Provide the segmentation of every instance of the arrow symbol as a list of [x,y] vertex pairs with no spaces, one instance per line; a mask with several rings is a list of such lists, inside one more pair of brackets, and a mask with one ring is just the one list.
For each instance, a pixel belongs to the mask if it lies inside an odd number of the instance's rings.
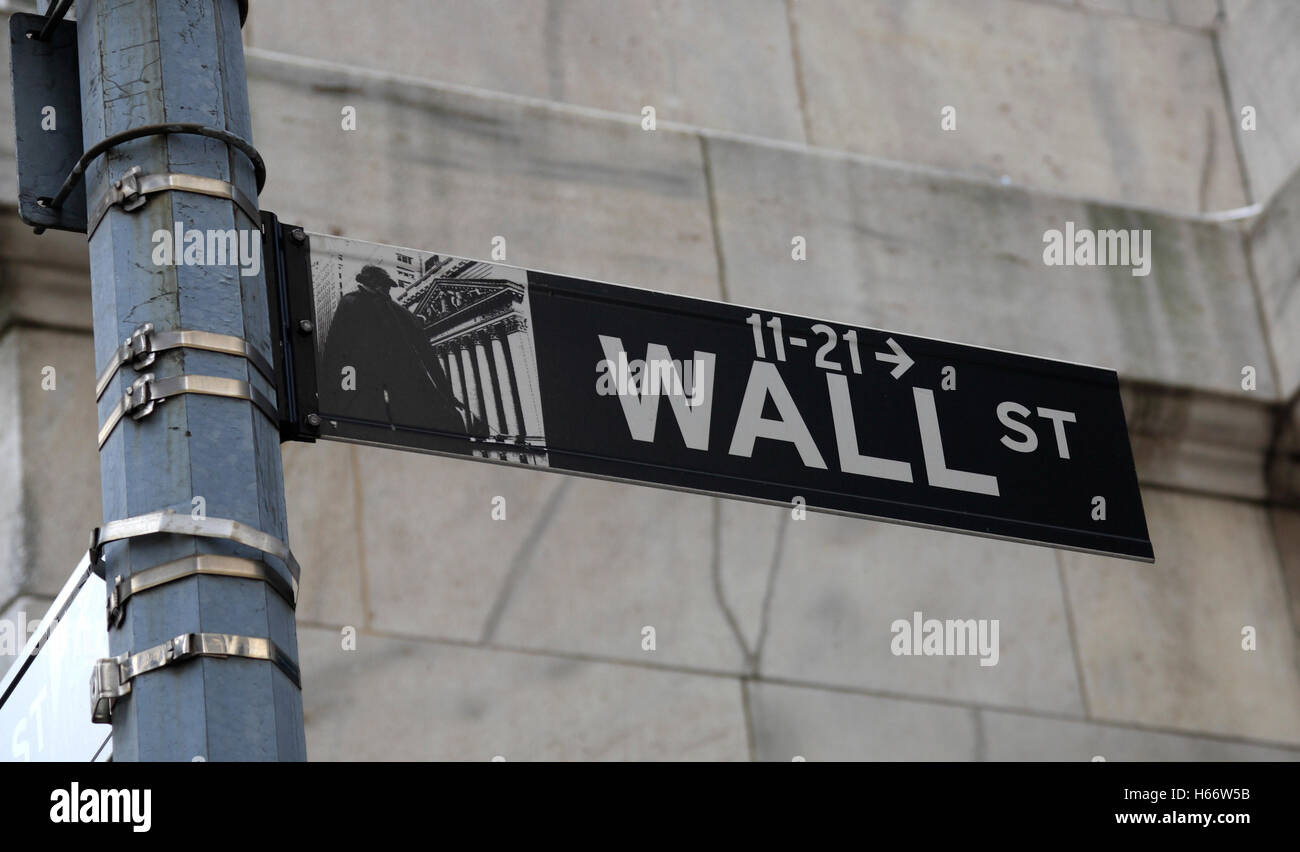
[[892,378],[899,379],[915,362],[904,351],[891,336],[886,339],[886,344],[893,350],[893,354],[877,352],[876,356],[877,360],[896,364],[891,373]]

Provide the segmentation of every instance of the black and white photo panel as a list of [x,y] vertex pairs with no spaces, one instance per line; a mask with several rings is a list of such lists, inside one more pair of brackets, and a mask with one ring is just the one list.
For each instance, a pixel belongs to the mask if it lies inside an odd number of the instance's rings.
[[431,252],[311,234],[311,267],[314,297],[319,404],[323,436],[534,465],[547,465],[545,436],[525,270]]

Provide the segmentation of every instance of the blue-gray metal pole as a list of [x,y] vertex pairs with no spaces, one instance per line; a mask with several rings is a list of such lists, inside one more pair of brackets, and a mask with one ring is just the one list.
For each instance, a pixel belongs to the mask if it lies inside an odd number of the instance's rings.
[[[85,147],[110,135],[151,123],[198,122],[252,141],[238,0],[78,0],[76,7]],[[260,241],[255,275],[198,251],[168,259],[159,246],[178,227],[206,235],[236,229],[258,237],[260,226],[228,199],[172,190],[154,194],[140,210],[112,207],[89,241],[97,370],[108,364],[115,348],[144,321],[159,331],[198,330],[244,338],[270,360],[271,341]],[[282,466],[277,425],[247,400],[192,394],[172,397],[140,421],[125,416],[99,451],[104,521],[164,510],[235,520],[287,542]],[[112,721],[114,760],[305,760],[301,692],[288,675],[268,661],[235,657],[196,657],[139,675],[117,704]],[[297,662],[296,626],[292,606],[263,581],[202,574],[140,592],[130,598],[121,627],[110,629],[110,653],[137,653],[182,634],[204,632],[269,638]],[[192,135],[157,135],[124,143],[92,163],[85,174],[89,205],[132,165],[148,173],[183,173],[230,181],[252,200],[258,197],[253,168],[245,154],[221,141]],[[163,534],[107,545],[108,581],[198,552],[262,558],[259,552],[215,539]],[[193,349],[163,352],[148,369],[159,378],[188,374],[244,379],[274,399],[274,390],[243,357]],[[99,403],[100,424],[140,372],[122,368]]]

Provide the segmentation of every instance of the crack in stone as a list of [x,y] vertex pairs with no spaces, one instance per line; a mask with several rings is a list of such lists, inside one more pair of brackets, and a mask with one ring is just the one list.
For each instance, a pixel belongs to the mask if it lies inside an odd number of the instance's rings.
[[711,572],[715,599],[744,657],[744,679],[758,678],[761,656],[768,632],[770,610],[775,584],[775,576],[780,564],[789,517],[783,513],[777,532],[769,567],[762,605],[760,611],[760,624],[754,647],[751,651],[734,610],[727,602],[722,582],[721,501],[715,497],[713,501],[712,545]]
[[778,528],[761,609],[759,634],[756,641],[756,646],[754,654],[754,673],[757,675],[770,624],[770,611],[775,585],[775,579],[781,563],[784,547],[784,542],[791,516],[783,510],[781,522]]
[[1198,210],[1204,213],[1207,209],[1207,199],[1215,157],[1215,129],[1213,112],[1207,106],[1206,113],[1206,150],[1199,188]]
[[548,498],[545,506],[519,548],[484,624],[479,641],[481,645],[491,641],[509,603],[518,582],[532,562],[533,553],[557,512],[574,480],[570,477],[565,477]]

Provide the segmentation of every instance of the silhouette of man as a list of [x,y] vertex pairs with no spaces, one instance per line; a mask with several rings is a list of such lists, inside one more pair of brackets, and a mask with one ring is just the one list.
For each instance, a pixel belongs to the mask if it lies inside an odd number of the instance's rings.
[[[459,435],[487,435],[481,419],[469,413],[450,391],[450,383],[417,318],[392,300],[389,293],[398,284],[380,267],[367,264],[356,276],[358,288],[340,299],[327,339],[319,391],[323,412],[399,426],[427,428]],[[355,390],[343,389],[345,367],[355,369]]]

